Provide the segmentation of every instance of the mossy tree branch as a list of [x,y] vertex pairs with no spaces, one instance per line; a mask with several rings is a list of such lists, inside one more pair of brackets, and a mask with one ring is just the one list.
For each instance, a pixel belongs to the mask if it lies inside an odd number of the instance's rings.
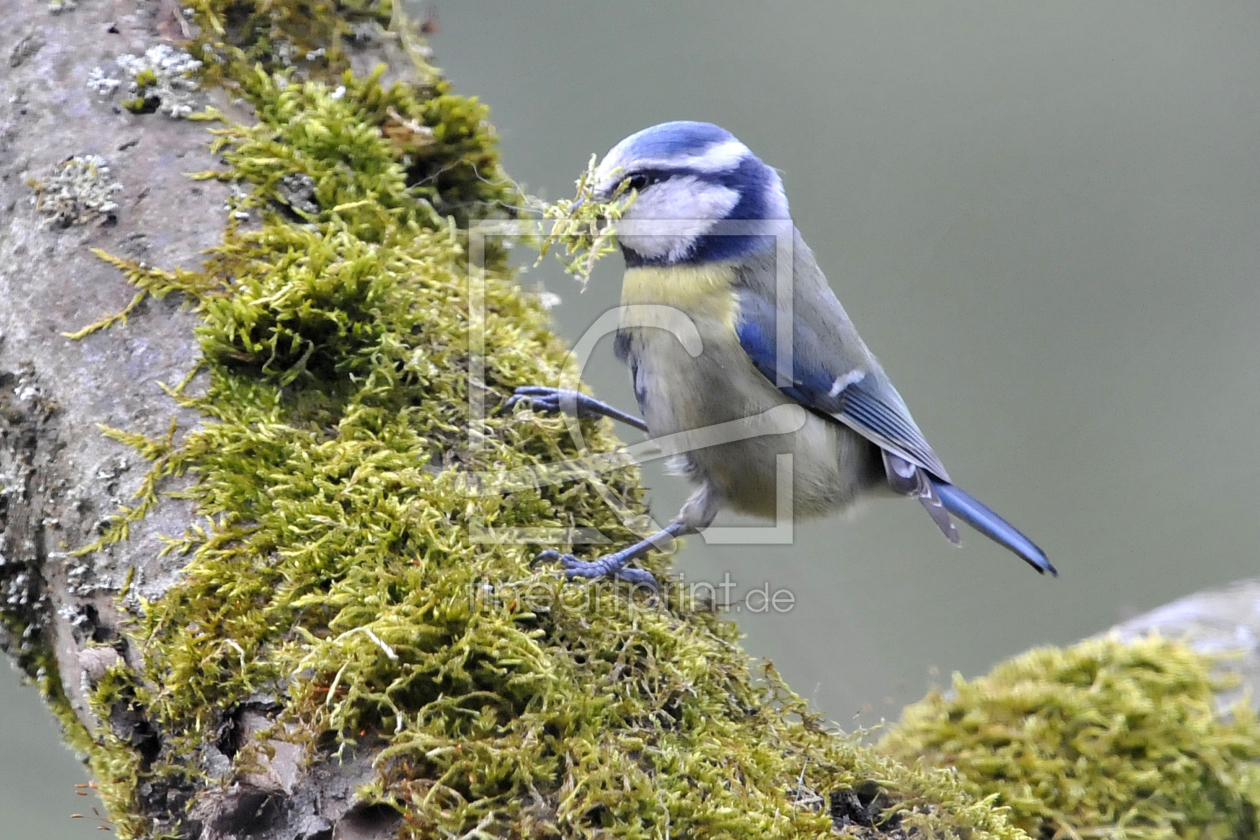
[[[756,677],[730,626],[695,605],[656,604],[614,587],[572,587],[529,563],[534,548],[495,537],[518,527],[552,527],[625,539],[632,533],[613,510],[643,513],[636,471],[628,462],[604,470],[598,494],[582,478],[619,445],[603,425],[585,430],[589,453],[575,451],[561,420],[495,411],[517,383],[555,380],[568,362],[539,305],[516,286],[499,250],[490,249],[481,286],[470,286],[465,229],[472,220],[511,216],[520,201],[499,169],[483,107],[453,94],[425,66],[412,29],[385,5],[198,2],[190,18],[172,4],[97,3],[48,23],[27,9],[17,71],[6,83],[30,102],[12,145],[45,151],[7,162],[14,215],[4,285],[5,500],[9,640],[90,762],[120,835],[307,837],[409,834],[757,836],[827,831],[826,795],[860,789],[871,814],[895,805],[890,825],[966,826],[985,836],[1019,836],[946,776],[906,769],[825,731],[769,669]],[[471,324],[485,336],[480,377],[471,377]],[[579,465],[562,481],[545,478],[555,460]],[[470,422],[473,395],[492,412]],[[390,76],[369,68],[393,58]]]
[[[0,246],[0,408],[0,544],[6,644],[40,686],[95,774],[120,835],[202,837],[816,836],[838,828],[852,836],[1026,837],[987,793],[949,773],[900,762],[825,728],[769,668],[755,668],[737,645],[735,630],[699,603],[653,599],[614,585],[570,586],[529,562],[536,547],[505,538],[517,529],[542,527],[628,539],[643,493],[607,424],[587,424],[579,452],[559,419],[499,411],[515,384],[555,381],[569,364],[538,303],[517,286],[500,250],[490,249],[483,271],[469,272],[467,226],[478,219],[512,217],[521,202],[500,170],[484,107],[453,92],[428,68],[414,28],[387,4],[199,1],[188,5],[101,0],[49,22],[35,3],[13,16],[12,71],[0,88],[15,110],[6,117],[0,189],[12,223]],[[552,463],[576,465],[556,480]],[[664,559],[646,562],[663,579]]]

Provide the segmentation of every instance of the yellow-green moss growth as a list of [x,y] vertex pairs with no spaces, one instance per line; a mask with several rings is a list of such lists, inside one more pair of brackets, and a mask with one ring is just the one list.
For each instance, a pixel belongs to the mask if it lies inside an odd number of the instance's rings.
[[[203,424],[157,439],[109,430],[153,463],[135,506],[119,513],[101,543],[127,538],[128,526],[160,503],[167,478],[186,475],[199,520],[168,547],[188,558],[183,581],[137,615],[133,635],[146,667],[136,680],[117,670],[93,692],[96,707],[138,709],[167,746],[156,756],[106,737],[95,747],[114,774],[104,796],[117,818],[134,812],[136,784],[162,779],[195,788],[214,732],[249,695],[261,692],[283,704],[281,723],[323,757],[355,741],[382,746],[375,781],[363,795],[401,811],[407,837],[461,836],[816,837],[847,816],[858,836],[913,830],[924,836],[1023,839],[1001,811],[965,792],[951,774],[906,767],[825,730],[770,669],[755,674],[730,624],[688,604],[654,604],[613,583],[567,585],[554,569],[530,566],[538,547],[500,538],[517,527],[596,529],[616,543],[635,538],[607,502],[644,512],[637,471],[627,463],[602,473],[603,498],[586,483],[508,482],[495,477],[616,450],[607,422],[585,422],[586,453],[576,451],[560,418],[499,411],[515,385],[556,382],[568,363],[566,348],[548,331],[542,307],[518,287],[499,250],[490,250],[483,280],[472,281],[462,223],[515,212],[517,198],[499,169],[483,106],[434,85],[382,88],[378,77],[301,80],[245,61],[260,54],[260,18],[289,24],[334,7],[281,3],[196,3],[203,32],[249,32],[249,46],[215,45],[218,78],[250,99],[260,122],[218,130],[226,172],[246,192],[235,211],[261,216],[261,225],[232,223],[200,272],[169,272],[112,259],[144,294],[183,293],[201,316],[202,377],[171,389],[172,397],[202,412]],[[473,377],[473,329],[485,336],[481,373]],[[342,24],[310,22],[309,31],[342,33]],[[666,563],[654,555],[644,565],[662,580]],[[119,822],[126,837],[141,833],[133,820]]]
[[233,87],[240,82],[240,67],[258,65],[268,72],[285,69],[298,62],[316,73],[329,72],[337,76],[350,67],[345,45],[352,40],[373,41],[385,36],[393,13],[392,0],[277,0],[273,2],[255,2],[251,0],[183,0],[183,6],[194,10],[194,21],[201,30],[190,51],[198,57],[208,53],[211,59],[205,73],[208,81]]
[[597,192],[596,176],[597,156],[591,155],[586,168],[576,181],[576,195],[574,200],[561,199],[554,204],[539,206],[542,217],[555,222],[541,244],[539,261],[543,259],[553,245],[562,244],[568,259],[561,260],[567,272],[575,276],[585,288],[595,265],[599,260],[616,252],[616,224],[637,197],[637,191],[631,190],[628,181],[622,181],[607,200],[600,201]]
[[969,682],[957,676],[949,695],[934,694],[906,710],[900,723],[879,746],[891,756],[957,769],[971,791],[1011,808],[1017,823],[1035,838],[1240,838],[1257,836],[1257,810],[1260,806],[1260,729],[1250,708],[1241,705],[1224,718],[1215,708],[1215,692],[1223,686],[1212,675],[1214,660],[1175,642],[1154,638],[1142,641],[1091,640],[1066,649],[1040,648],[1000,665],[988,676]]

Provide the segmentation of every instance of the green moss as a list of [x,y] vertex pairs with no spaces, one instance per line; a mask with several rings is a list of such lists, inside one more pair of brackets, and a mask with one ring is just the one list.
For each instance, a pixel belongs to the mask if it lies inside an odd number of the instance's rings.
[[[379,74],[358,79],[336,67],[346,23],[329,4],[203,2],[196,5],[216,77],[250,99],[260,122],[216,130],[227,170],[204,175],[233,181],[244,191],[235,211],[255,213],[262,224],[230,224],[200,272],[169,272],[109,258],[143,294],[185,294],[200,316],[201,378],[169,389],[173,398],[201,411],[203,424],[155,439],[108,429],[153,464],[133,507],[121,510],[98,545],[127,538],[129,526],[162,502],[170,477],[192,478],[177,494],[195,501],[198,521],[167,547],[187,559],[183,582],[139,611],[132,637],[146,664],[137,678],[104,680],[92,700],[102,715],[122,704],[160,732],[167,747],[153,757],[105,735],[98,745],[104,793],[125,837],[144,833],[134,820],[137,785],[161,778],[196,779],[209,734],[255,691],[280,698],[288,734],[322,754],[356,742],[383,745],[377,778],[362,796],[403,811],[405,836],[571,836],[684,837],[817,836],[831,829],[827,799],[860,801],[883,826],[933,836],[1023,838],[1001,811],[972,796],[948,773],[906,767],[825,729],[769,669],[755,669],[737,644],[734,626],[689,603],[657,604],[613,584],[570,585],[554,569],[530,565],[539,546],[507,539],[515,528],[596,529],[617,543],[635,538],[609,502],[636,515],[645,511],[637,470],[619,458],[607,421],[584,423],[588,452],[576,451],[561,419],[500,410],[515,385],[556,382],[570,361],[537,302],[519,289],[500,249],[489,252],[483,280],[472,282],[463,223],[515,213],[519,200],[500,170],[483,105],[451,94],[444,83],[382,88]],[[327,73],[304,79],[253,63],[280,34],[327,48]],[[557,460],[589,464],[603,457],[602,490],[580,476],[558,484],[540,478]],[[645,565],[663,580],[667,563],[655,555]]]
[[234,86],[240,82],[238,67],[257,64],[269,71],[283,69],[286,65],[283,56],[300,60],[317,73],[322,67],[337,76],[350,66],[344,45],[350,40],[379,38],[391,19],[392,3],[369,0],[282,0],[264,3],[247,0],[185,0],[184,6],[195,10],[194,20],[202,29],[191,52],[202,56],[207,44],[219,58],[207,70],[208,81]]
[[98,794],[107,807],[116,831],[120,837],[140,837],[149,833],[150,823],[139,814],[137,792],[140,781],[158,776],[159,772],[144,749],[148,744],[135,736],[125,737],[115,732],[114,723],[123,717],[143,722],[146,710],[147,692],[135,684],[135,675],[121,664],[108,669],[89,695],[89,706],[99,720],[108,722],[91,739],[87,752],[89,764]]
[[631,190],[628,181],[623,181],[606,200],[601,201],[597,191],[599,186],[596,182],[597,158],[592,154],[586,168],[576,182],[576,195],[574,200],[561,199],[552,205],[541,204],[537,209],[544,218],[553,221],[552,229],[541,243],[539,260],[543,259],[554,245],[563,244],[568,259],[561,260],[566,270],[585,286],[597,261],[616,252],[616,224],[637,197],[637,191]]
[[1018,824],[1034,837],[1195,838],[1257,837],[1257,811],[1260,805],[1260,728],[1248,707],[1238,706],[1224,719],[1215,708],[1215,692],[1223,686],[1212,675],[1214,660],[1178,643],[1155,638],[1143,641],[1090,640],[1067,649],[1041,648],[998,666],[990,675],[970,682],[956,676],[949,696],[934,694],[906,710],[901,721],[879,746],[890,755],[958,770],[971,792],[1010,807]]

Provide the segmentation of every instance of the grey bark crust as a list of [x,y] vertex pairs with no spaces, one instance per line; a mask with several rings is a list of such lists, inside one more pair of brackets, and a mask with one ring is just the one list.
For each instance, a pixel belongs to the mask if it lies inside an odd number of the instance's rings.
[[[72,710],[92,733],[108,725],[114,734],[157,755],[165,745],[142,711],[119,703],[104,722],[95,718],[86,701],[89,686],[120,659],[137,669],[140,655],[128,642],[117,596],[130,575],[129,594],[157,599],[179,580],[184,559],[174,553],[162,557],[160,535],[181,536],[193,518],[188,504],[170,499],[134,527],[128,540],[80,559],[71,552],[93,541],[120,503],[129,503],[147,468],[132,452],[101,435],[101,424],[161,438],[174,418],[185,431],[200,422],[195,413],[178,407],[158,386],[179,383],[200,355],[192,332],[197,319],[175,299],[147,302],[125,323],[75,341],[62,335],[124,308],[135,293],[116,269],[90,253],[93,248],[169,270],[199,267],[203,251],[220,242],[226,218],[227,185],[191,180],[187,174],[217,168],[205,125],[156,113],[135,115],[119,105],[130,93],[114,59],[123,54],[140,55],[174,32],[178,4],[129,0],[87,0],[75,9],[53,16],[43,2],[8,3],[0,33],[0,607],[25,632],[0,631],[0,645],[35,677],[39,653],[51,650]],[[192,813],[185,812],[192,786],[146,786],[139,791],[140,807],[160,831],[176,829],[188,837],[329,838],[333,832],[358,837],[386,836],[397,830],[392,815],[356,805],[355,790],[372,779],[371,752],[341,762],[322,760],[273,740],[276,753],[266,773],[233,775],[231,756],[207,743],[200,770],[223,784],[199,797]],[[71,155],[102,157],[119,189],[106,194],[116,209],[56,219],[38,210],[32,183],[46,182]],[[261,731],[276,706],[263,701],[225,714],[221,730]],[[393,46],[381,41],[357,45],[353,64],[361,69],[388,59]],[[97,67],[123,84],[107,96],[87,84]],[[202,102],[246,119],[220,91],[202,94]]]
[[[9,65],[0,77],[0,416],[0,555],[0,581],[8,607],[23,612],[28,638],[4,640],[11,651],[43,642],[55,650],[65,690],[77,715],[92,729],[98,725],[85,704],[80,657],[89,643],[117,641],[120,617],[113,600],[133,568],[135,592],[158,596],[178,577],[179,557],[160,558],[159,534],[182,534],[191,514],[185,504],[167,503],[134,530],[132,539],[81,560],[69,552],[94,540],[107,518],[131,498],[145,471],[133,454],[101,435],[100,424],[161,436],[175,417],[185,429],[198,420],[162,394],[158,383],[177,383],[195,363],[194,317],[175,300],[147,303],[130,323],[73,342],[62,335],[125,307],[134,293],[116,269],[91,254],[92,247],[166,268],[198,266],[200,252],[220,239],[224,221],[225,185],[188,180],[186,173],[215,168],[202,125],[157,114],[135,115],[118,106],[126,84],[112,96],[102,96],[87,86],[93,67],[113,68],[117,55],[142,54],[158,40],[154,28],[157,4],[96,0],[54,17],[41,3],[9,4],[0,38],[0,53]],[[111,195],[118,208],[109,214],[87,215],[68,226],[36,210],[31,183],[49,180],[68,157],[88,155],[102,157],[121,189]]]

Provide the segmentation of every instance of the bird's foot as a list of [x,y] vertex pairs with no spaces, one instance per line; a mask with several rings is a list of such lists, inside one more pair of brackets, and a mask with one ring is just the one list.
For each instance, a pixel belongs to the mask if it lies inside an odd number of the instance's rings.
[[658,583],[652,574],[642,569],[631,568],[626,565],[634,557],[625,557],[626,551],[610,554],[593,561],[583,561],[572,555],[549,549],[542,552],[535,558],[534,563],[559,563],[564,570],[568,579],[594,579],[611,576],[628,582],[635,586],[645,586],[654,593],[660,590]]
[[512,411],[522,400],[528,400],[535,411],[546,413],[564,413],[581,418],[607,417],[646,432],[646,424],[640,419],[592,397],[577,391],[546,386],[522,386],[517,388],[504,405],[504,411]]
[[563,409],[561,405],[561,396],[571,394],[575,397],[582,396],[577,392],[546,386],[521,386],[516,388],[504,405],[504,411],[510,411],[523,401],[528,400],[533,410],[544,413],[560,413]]

